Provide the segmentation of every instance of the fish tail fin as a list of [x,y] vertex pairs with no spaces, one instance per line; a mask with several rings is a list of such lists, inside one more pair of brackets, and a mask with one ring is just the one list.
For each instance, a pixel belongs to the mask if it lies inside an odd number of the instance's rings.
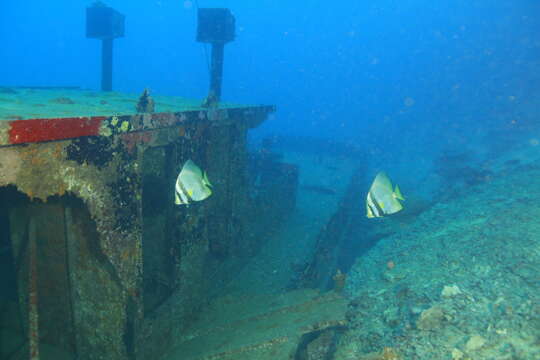
[[396,185],[394,190],[393,195],[395,198],[403,201],[405,200],[398,186],[399,185]]
[[206,171],[203,174],[203,183],[208,186],[212,186],[210,187],[214,186],[209,182]]

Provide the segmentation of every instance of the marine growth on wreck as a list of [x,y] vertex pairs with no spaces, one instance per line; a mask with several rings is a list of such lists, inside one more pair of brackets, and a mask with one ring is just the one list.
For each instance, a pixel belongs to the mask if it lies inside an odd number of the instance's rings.
[[345,0],[338,3],[185,1],[113,2],[26,1],[1,3],[0,112],[0,360],[30,359],[127,360],[540,360],[540,293],[539,288],[540,242],[540,117],[539,3],[532,1],[368,2]]

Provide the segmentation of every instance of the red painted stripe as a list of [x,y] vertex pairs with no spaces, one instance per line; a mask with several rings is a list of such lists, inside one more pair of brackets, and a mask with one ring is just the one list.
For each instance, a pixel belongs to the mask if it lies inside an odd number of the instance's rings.
[[9,138],[10,144],[30,143],[65,139],[86,136],[99,135],[99,130],[101,123],[107,117],[77,117],[73,118],[32,119],[24,120],[19,120],[10,122]]

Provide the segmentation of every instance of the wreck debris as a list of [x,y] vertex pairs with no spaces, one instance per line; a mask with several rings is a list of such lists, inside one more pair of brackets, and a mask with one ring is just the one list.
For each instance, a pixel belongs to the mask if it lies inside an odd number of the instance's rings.
[[215,108],[218,106],[219,102],[219,100],[215,93],[212,91],[210,91],[208,95],[203,101],[201,105],[201,107],[208,108]]
[[348,300],[332,292],[321,294],[312,289],[301,289],[274,296],[263,295],[247,297],[243,296],[217,298],[209,307],[204,310],[205,314],[194,325],[189,332],[177,339],[178,343],[166,358],[181,358],[186,360],[231,359],[239,360],[258,359],[263,360],[286,359],[304,359],[306,355],[318,353],[328,356],[334,351],[336,333],[346,328],[345,314]]
[[155,103],[153,99],[150,95],[150,91],[148,89],[144,89],[144,90],[142,94],[139,98],[136,108],[137,112],[140,113],[153,113],[155,109]]
[[341,293],[343,290],[345,286],[346,278],[346,274],[342,273],[340,269],[337,269],[336,273],[333,277],[334,285],[334,290],[339,293]]
[[[1,114],[0,129],[0,187],[8,188],[0,200],[7,208],[9,228],[3,233],[26,260],[17,277],[20,303],[26,317],[34,358],[45,357],[47,347],[39,348],[39,333],[42,342],[92,360],[104,357],[113,360],[122,360],[138,357],[142,346],[171,338],[174,334],[156,332],[139,342],[146,309],[143,300],[156,295],[147,284],[147,279],[165,279],[170,288],[153,306],[157,308],[176,291],[184,296],[189,288],[190,299],[182,302],[179,318],[184,321],[205,301],[211,282],[207,280],[206,267],[211,244],[221,244],[224,254],[245,253],[254,247],[247,225],[241,214],[246,213],[251,205],[246,191],[237,191],[246,185],[241,177],[231,177],[230,173],[243,173],[245,165],[246,136],[254,117],[260,118],[273,111],[273,107],[229,107],[216,122],[211,122],[207,109],[191,108],[177,112],[61,118],[34,118],[10,121]],[[156,194],[173,185],[159,179],[167,179],[188,156],[209,165],[210,171],[223,179],[211,202],[174,212],[157,202],[155,218],[142,211],[145,195],[143,182],[152,179],[158,180]],[[156,156],[148,156],[149,162],[143,162],[146,153],[163,154],[163,163],[156,163]],[[208,213],[234,213],[236,217],[210,218]],[[27,219],[35,218],[35,230],[29,235]],[[143,259],[143,253],[161,256],[155,259]],[[27,245],[36,239],[39,252]],[[37,277],[35,261],[39,263],[39,273],[48,275]],[[164,196],[166,203],[173,205],[168,196]],[[217,269],[222,265],[217,260],[213,266]],[[113,95],[108,95],[111,104],[115,101]],[[80,93],[69,98],[79,100]]]

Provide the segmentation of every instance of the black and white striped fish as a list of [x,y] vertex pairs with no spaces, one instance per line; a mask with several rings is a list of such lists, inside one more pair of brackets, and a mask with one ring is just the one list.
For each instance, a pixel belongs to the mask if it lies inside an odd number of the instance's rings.
[[384,172],[378,173],[373,182],[367,195],[366,205],[367,215],[368,218],[381,217],[398,212],[403,209],[403,207],[399,200],[404,201],[404,198],[401,193],[399,187],[396,185],[394,189],[390,180]]
[[212,194],[212,190],[209,188],[212,186],[207,177],[206,172],[204,172],[191,160],[187,160],[183,166],[176,180],[175,193],[175,204],[180,205],[187,205],[193,201],[201,201],[207,198]]

